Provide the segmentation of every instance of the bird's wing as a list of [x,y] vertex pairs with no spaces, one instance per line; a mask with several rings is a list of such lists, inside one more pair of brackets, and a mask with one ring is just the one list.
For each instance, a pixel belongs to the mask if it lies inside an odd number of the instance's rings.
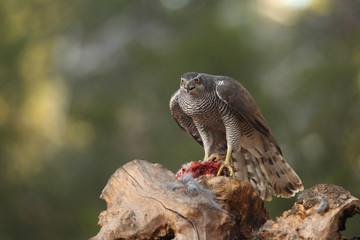
[[270,128],[257,105],[255,101],[248,91],[237,81],[229,77],[221,76],[217,76],[215,82],[216,80],[216,91],[219,98],[226,103],[232,108],[242,115],[252,126],[255,129],[268,139],[278,150],[282,155],[280,148],[277,143],[276,139],[272,135]]
[[265,199],[270,200],[269,190],[273,192],[276,196],[289,197],[294,196],[295,193],[304,189],[303,185],[299,177],[282,156],[281,151],[275,139],[272,135],[270,129],[251,95],[240,83],[233,79],[219,76],[216,81],[216,91],[218,96],[233,109],[242,115],[252,126],[256,130],[263,136],[263,143],[266,148],[265,153],[260,157],[256,157],[251,153],[250,149],[247,149],[251,154],[244,152],[237,152],[232,155],[236,167],[239,167],[242,171],[235,174],[240,179],[244,179],[252,184],[258,191],[261,197]]
[[171,96],[169,104],[170,110],[172,115],[177,123],[184,131],[189,133],[199,144],[203,146],[203,143],[199,133],[191,117],[188,115],[184,113],[179,104],[178,99],[180,93],[180,89]]

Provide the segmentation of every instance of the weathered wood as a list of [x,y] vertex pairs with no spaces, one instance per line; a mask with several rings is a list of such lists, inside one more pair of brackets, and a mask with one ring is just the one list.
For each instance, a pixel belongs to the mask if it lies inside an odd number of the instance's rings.
[[[100,232],[92,239],[97,240],[104,239],[108,240],[113,239],[230,239],[241,239],[245,236],[254,236],[254,230],[250,225],[245,223],[251,215],[258,215],[253,207],[257,206],[259,210],[259,216],[254,223],[258,229],[266,221],[268,214],[261,200],[248,185],[234,179],[223,177],[217,177],[212,179],[204,177],[202,181],[208,188],[213,190],[215,194],[205,188],[195,180],[191,178],[180,181],[176,179],[174,173],[164,168],[159,164],[152,164],[142,160],[134,160],[120,168],[111,176],[100,197],[106,201],[107,210],[102,212],[99,217]],[[244,228],[237,229],[240,223],[244,223]],[[243,220],[241,209],[243,209]]]
[[281,217],[277,218],[276,221],[270,220],[262,227],[257,236],[257,239],[342,239],[340,231],[344,230],[346,219],[356,214],[360,214],[360,200],[354,197],[347,191],[340,187],[332,185],[319,184],[303,192],[297,201],[291,209],[283,213]]
[[139,160],[135,160],[125,165],[117,170],[110,179],[101,196],[107,202],[107,210],[101,213],[99,219],[99,225],[103,227],[94,239],[172,239],[176,234],[176,239],[221,239],[233,224],[229,215],[226,211],[222,210],[220,205],[215,202],[215,199],[210,192],[205,190],[193,191],[189,190],[185,184],[177,180],[172,172],[164,168],[158,164],[151,164],[145,161]]
[[303,192],[293,207],[275,221],[267,219],[269,214],[263,202],[253,190],[251,186],[236,179],[222,176],[201,176],[196,180],[188,176],[183,177],[181,181],[175,178],[175,174],[158,164],[152,164],[143,160],[135,160],[119,168],[110,178],[100,197],[107,203],[107,210],[101,212],[98,223],[101,227],[100,232],[91,240],[166,239],[306,239],[342,239],[339,231],[343,230],[346,219],[360,212],[360,201],[342,188],[332,185],[317,185]]
[[198,179],[200,183],[210,190],[215,194],[216,198],[225,210],[232,214],[235,223],[234,227],[230,230],[229,239],[253,239],[261,226],[269,219],[269,211],[264,207],[264,202],[253,189],[250,184],[239,181],[238,179],[221,176],[222,177],[203,176]]

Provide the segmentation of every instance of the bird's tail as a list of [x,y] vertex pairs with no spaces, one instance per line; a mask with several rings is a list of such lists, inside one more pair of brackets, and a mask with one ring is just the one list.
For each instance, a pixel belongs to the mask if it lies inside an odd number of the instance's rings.
[[273,144],[268,143],[267,150],[262,156],[256,156],[243,148],[240,152],[233,152],[232,156],[234,165],[237,170],[235,173],[235,177],[245,182],[249,182],[258,192],[261,198],[269,201],[272,199],[271,192],[275,195],[286,198],[292,197],[299,191],[304,190],[303,185],[299,177],[286,161]]

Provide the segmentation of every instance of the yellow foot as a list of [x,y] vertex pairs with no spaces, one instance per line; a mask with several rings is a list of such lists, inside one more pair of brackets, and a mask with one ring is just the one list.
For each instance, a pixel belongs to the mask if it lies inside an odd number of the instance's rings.
[[225,169],[225,175],[227,176],[234,177],[234,171],[231,165],[232,163],[231,157],[232,149],[230,148],[228,148],[226,156],[225,161],[221,161],[222,163],[222,164],[217,174],[217,176],[221,175],[222,172],[224,168],[228,170],[226,171]]
[[217,176],[220,176],[224,168],[225,168],[225,175],[227,176],[234,177],[234,171],[231,165],[225,161],[222,161],[221,159],[222,165],[221,164],[220,169],[218,171]]

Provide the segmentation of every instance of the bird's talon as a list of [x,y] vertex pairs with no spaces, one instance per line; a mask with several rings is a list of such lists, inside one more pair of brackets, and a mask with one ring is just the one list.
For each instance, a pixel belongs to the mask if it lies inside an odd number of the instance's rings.
[[222,172],[224,169],[225,167],[225,174],[224,174],[225,176],[234,177],[234,171],[232,166],[223,161],[221,161],[221,165],[219,170],[218,171],[217,176],[220,176]]

